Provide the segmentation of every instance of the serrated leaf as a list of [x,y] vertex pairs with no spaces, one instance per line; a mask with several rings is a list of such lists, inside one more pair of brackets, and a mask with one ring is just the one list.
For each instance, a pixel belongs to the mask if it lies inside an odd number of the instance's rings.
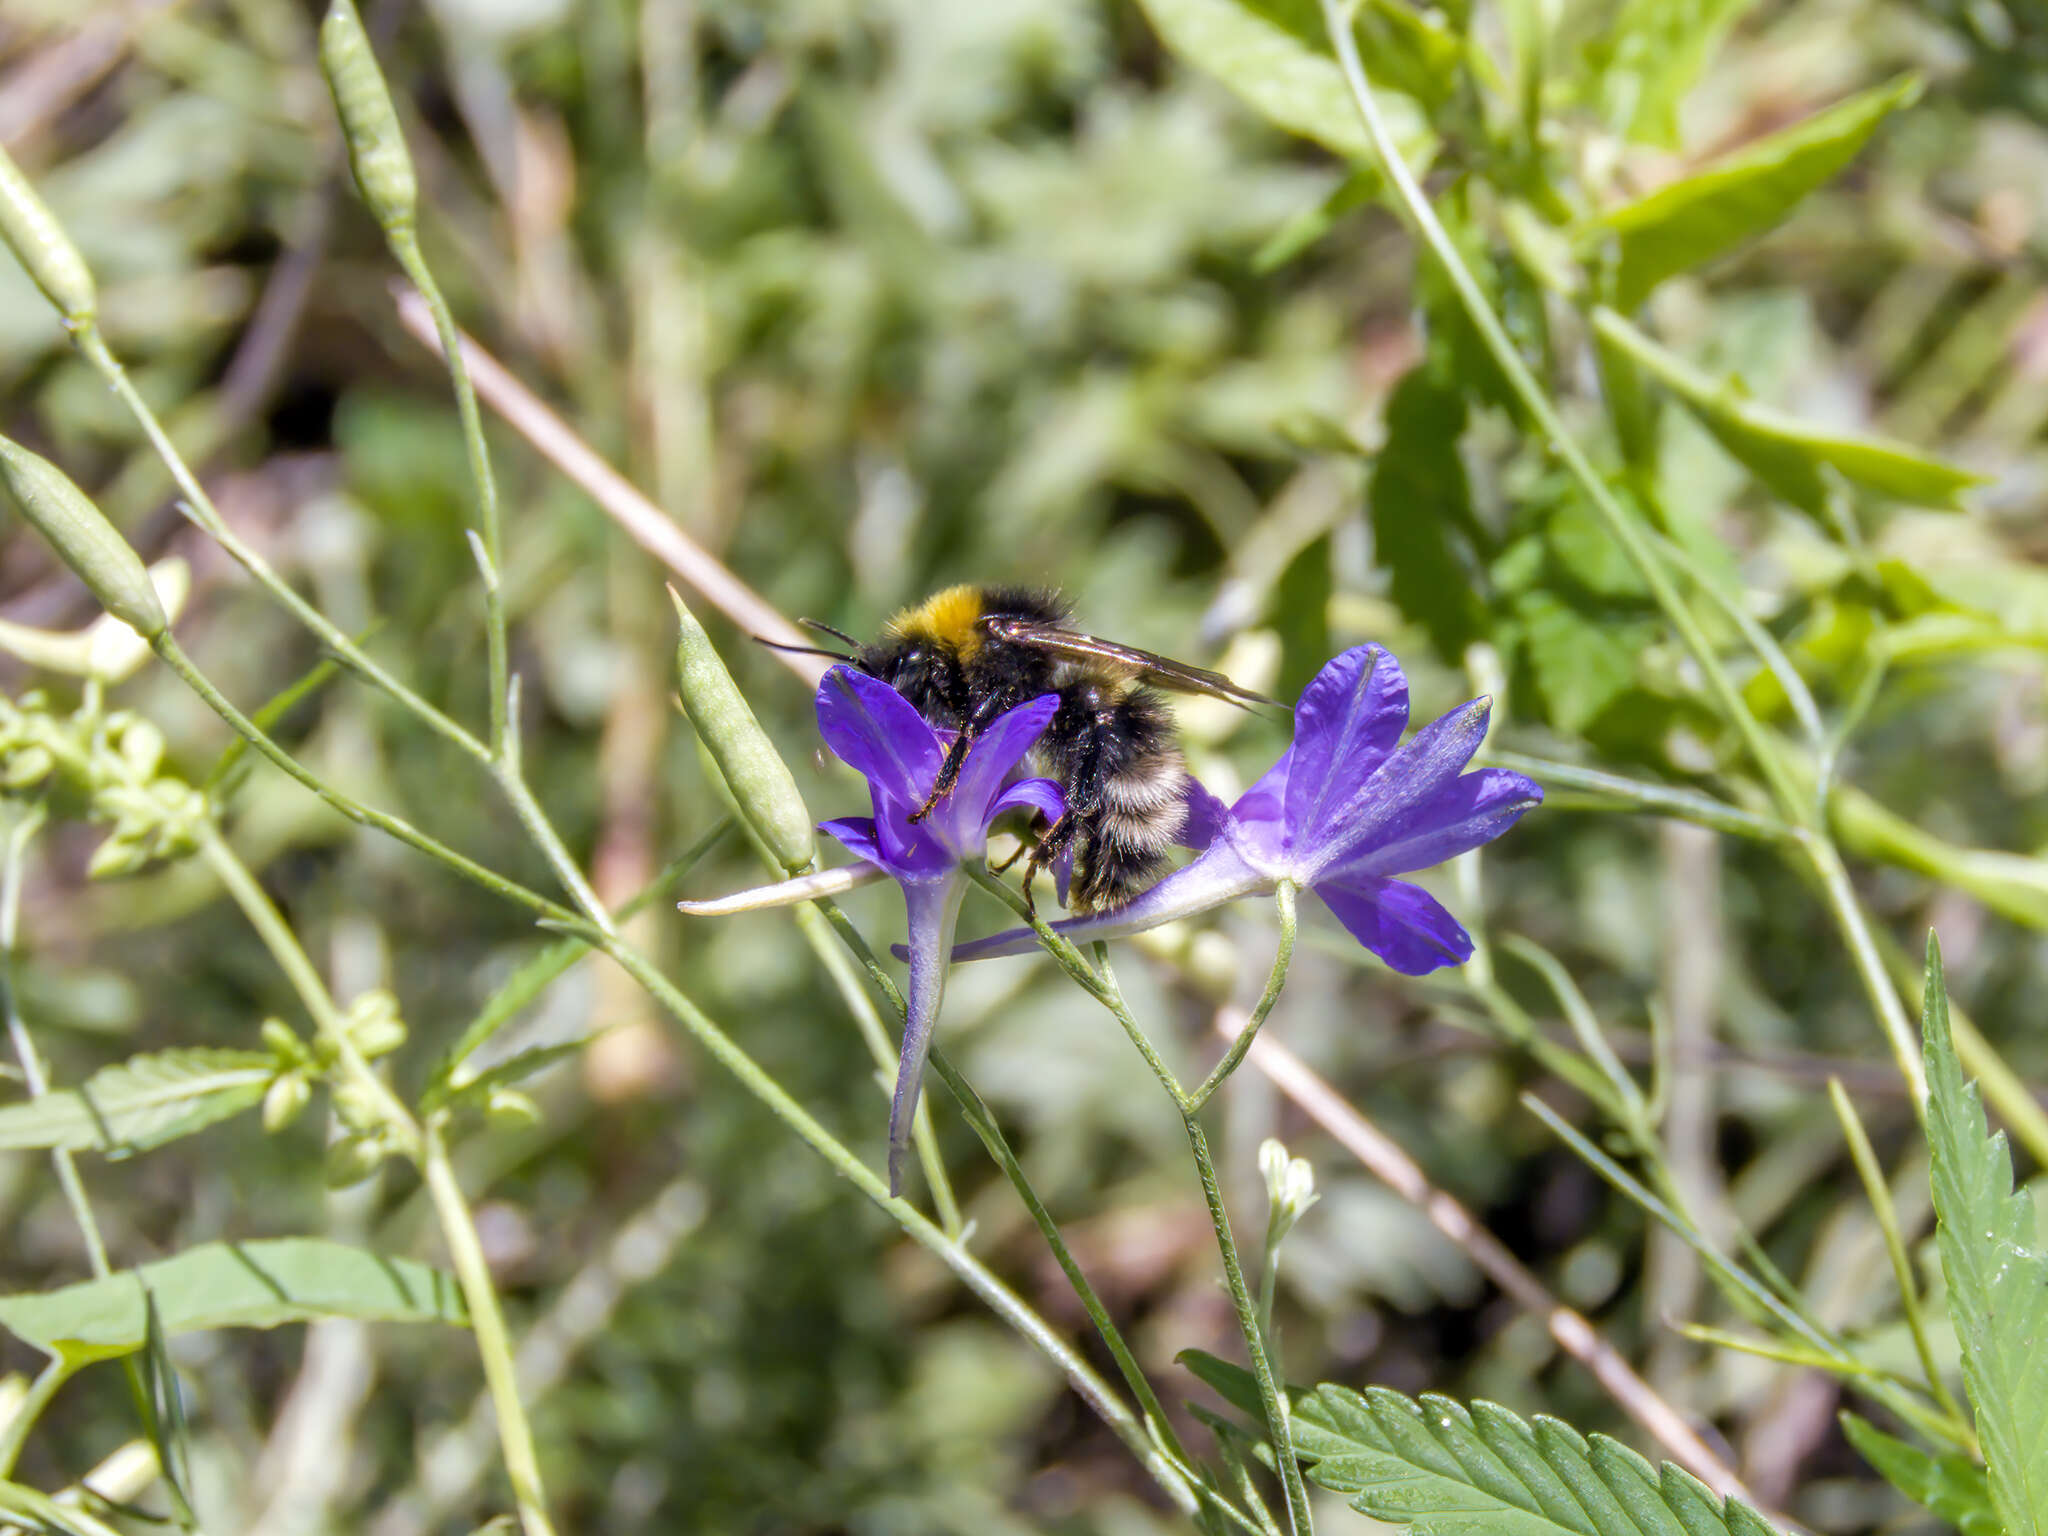
[[1465,648],[1481,631],[1483,611],[1473,576],[1456,554],[1460,526],[1472,522],[1469,482],[1457,447],[1466,423],[1465,399],[1426,368],[1416,368],[1399,381],[1387,405],[1385,446],[1375,459],[1368,481],[1367,496],[1376,560],[1389,571],[1391,599],[1404,616],[1424,628],[1440,658],[1457,665]]
[[1927,1079],[1931,1183],[1948,1305],[1961,1347],[1964,1378],[1985,1457],[1992,1507],[2008,1536],[2039,1536],[2048,1526],[2048,1302],[2048,1257],[2041,1251],[2039,1225],[2032,1199],[2015,1191],[2005,1134],[1988,1134],[1979,1090],[1965,1081],[1953,1046],[1939,946],[1930,932],[1923,1009],[1923,1041]]
[[1315,1463],[1308,1475],[1321,1486],[1350,1495],[1352,1507],[1377,1519],[1406,1524],[1422,1536],[1669,1536],[1764,1536],[1773,1529],[1757,1512],[1733,1499],[1723,1501],[1692,1476],[1667,1463],[1659,1469],[1616,1441],[1598,1435],[1587,1439],[1553,1418],[1526,1422],[1503,1407],[1482,1401],[1467,1406],[1434,1394],[1417,1401],[1381,1387],[1362,1393],[1326,1383],[1296,1401],[1293,1418],[1298,1448]]
[[1614,311],[1602,308],[1594,311],[1595,330],[1676,396],[1723,449],[1778,495],[1815,517],[1823,516],[1827,487],[1820,468],[1828,465],[1848,479],[1901,501],[1925,507],[1960,510],[1959,493],[1986,478],[1891,440],[1828,432],[1749,398],[1733,380],[1714,379],[1653,340]]
[[208,1048],[187,1048],[136,1056],[95,1073],[77,1088],[52,1091],[37,1099],[0,1107],[0,1150],[61,1149],[73,1151],[99,1150],[114,1159],[188,1135],[259,1103],[276,1065],[268,1053]]
[[2000,1536],[2001,1527],[1992,1506],[1985,1469],[1966,1457],[1953,1453],[1936,1456],[1884,1433],[1853,1412],[1839,1415],[1846,1437],[1871,1466],[1906,1497],[1950,1522],[1965,1536]]
[[1618,621],[1579,611],[1551,589],[1539,588],[1517,594],[1510,609],[1518,622],[1529,665],[1552,726],[1571,735],[1581,731],[1633,685],[1638,654],[1654,634],[1654,627],[1638,621]]
[[1917,98],[1921,87],[1917,77],[1903,76],[1884,85],[1866,90],[1720,159],[1696,173],[1605,215],[1590,234],[1615,237],[1619,244],[1615,303],[1630,312],[1664,279],[1710,261],[1779,223],[1802,199],[1846,167],[1888,115]]
[[237,1327],[264,1328],[334,1316],[374,1321],[468,1323],[454,1278],[430,1266],[321,1239],[288,1238],[204,1244],[134,1270],[48,1292],[0,1297],[0,1325],[49,1354],[79,1362],[120,1356],[142,1349],[148,1338],[150,1300],[154,1301],[159,1326],[167,1336]]
[[[1239,0],[1140,0],[1161,40],[1175,53],[1220,80],[1251,107],[1277,126],[1323,145],[1348,160],[1371,165],[1375,158],[1339,67],[1321,39],[1319,10],[1282,0],[1250,5]],[[1413,101],[1378,90],[1376,96],[1401,154],[1412,168],[1427,162],[1434,143]]]

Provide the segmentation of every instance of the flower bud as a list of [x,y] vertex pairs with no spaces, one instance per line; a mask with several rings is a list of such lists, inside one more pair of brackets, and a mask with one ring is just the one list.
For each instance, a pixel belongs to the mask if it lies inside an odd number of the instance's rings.
[[277,1018],[265,1018],[258,1032],[264,1044],[280,1062],[295,1065],[310,1064],[314,1058],[296,1033]]
[[494,1088],[487,1094],[484,1105],[485,1116],[494,1125],[507,1129],[523,1129],[539,1123],[543,1117],[538,1106],[526,1093],[510,1088]]
[[340,118],[354,176],[364,203],[387,234],[412,227],[417,203],[417,180],[396,111],[360,18],[351,0],[331,0],[320,29],[319,58]]
[[367,1132],[381,1124],[383,1107],[381,1100],[371,1085],[351,1076],[344,1076],[332,1086],[332,1098],[335,1114],[344,1126],[355,1132]]
[[115,831],[97,847],[89,860],[86,871],[87,878],[93,880],[109,879],[133,873],[145,863],[148,857],[145,829],[131,825],[117,824]]
[[697,620],[671,586],[680,629],[677,653],[678,687],[684,711],[716,763],[741,812],[777,862],[793,875],[810,867],[816,859],[814,824],[789,770],[753,714]]
[[71,327],[90,323],[96,316],[96,286],[84,259],[42,199],[3,148],[0,148],[0,235],[47,298]]
[[292,1071],[280,1075],[273,1080],[266,1091],[261,1106],[261,1120],[266,1132],[274,1134],[286,1128],[297,1119],[308,1103],[311,1093],[310,1083],[303,1073]]
[[135,782],[146,782],[154,777],[164,755],[165,743],[162,733],[152,722],[137,716],[129,716],[123,720],[118,739],[117,751],[123,766]]
[[0,474],[24,516],[110,613],[152,641],[168,627],[168,618],[139,556],[92,502],[54,464],[0,436]]
[[388,1154],[388,1148],[380,1134],[353,1134],[336,1139],[328,1148],[325,1165],[325,1180],[328,1187],[338,1189],[360,1182],[372,1175]]
[[34,787],[50,774],[55,765],[54,759],[48,748],[39,744],[30,743],[11,750],[0,761],[0,789],[11,791],[23,791]]
[[1320,1197],[1315,1191],[1313,1169],[1306,1159],[1290,1157],[1284,1145],[1276,1139],[1268,1138],[1260,1146],[1258,1156],[1259,1165],[1266,1184],[1269,1201],[1270,1242],[1281,1239]]
[[373,1059],[398,1049],[407,1037],[406,1027],[399,1015],[397,1000],[388,990],[375,989],[359,996],[350,1007],[346,1023],[350,1038],[364,1057]]

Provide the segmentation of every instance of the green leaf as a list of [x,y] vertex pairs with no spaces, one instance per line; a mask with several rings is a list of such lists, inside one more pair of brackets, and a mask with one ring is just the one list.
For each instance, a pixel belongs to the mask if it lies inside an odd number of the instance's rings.
[[[1668,1463],[1658,1468],[1611,1438],[1595,1435],[1590,1440],[1553,1418],[1526,1421],[1490,1401],[1465,1405],[1433,1393],[1418,1401],[1381,1387],[1361,1392],[1325,1383],[1309,1391],[1290,1389],[1292,1438],[1313,1482],[1349,1496],[1352,1507],[1379,1520],[1409,1526],[1420,1536],[1736,1536],[1776,1536],[1773,1528],[1755,1511],[1735,1499],[1719,1500],[1698,1480]],[[1257,1397],[1248,1373],[1196,1350],[1177,1358],[1258,1424]]]
[[1434,1394],[1417,1401],[1380,1387],[1361,1393],[1328,1383],[1297,1404],[1294,1419],[1298,1447],[1316,1462],[1309,1475],[1322,1487],[1350,1495],[1352,1507],[1377,1519],[1408,1525],[1421,1536],[1554,1536],[1625,1536],[1682,1531],[1687,1536],[1767,1536],[1773,1529],[1758,1513],[1734,1499],[1720,1501],[1700,1481],[1667,1463],[1661,1469],[1604,1435],[1586,1438],[1559,1421],[1541,1416],[1531,1424],[1492,1402],[1464,1405]]
[[[1178,1353],[1175,1359],[1227,1402],[1251,1418],[1263,1434],[1264,1410],[1257,1382],[1253,1373],[1200,1349],[1188,1348]],[[1297,1389],[1289,1389],[1290,1399],[1299,1394]]]
[[[1371,165],[1375,158],[1340,69],[1322,38],[1319,7],[1294,0],[1274,0],[1256,5],[1234,0],[1140,0],[1161,40],[1176,54],[1219,79],[1251,107],[1277,126],[1323,145],[1348,160]],[[1375,93],[1396,143],[1411,168],[1428,162],[1434,143],[1413,100],[1381,91]]]
[[1611,121],[1630,139],[1669,149],[1679,148],[1678,108],[1733,24],[1756,0],[1628,0],[1612,26],[1604,31],[1599,43],[1606,55],[1601,83]]
[[110,1158],[120,1158],[190,1134],[256,1105],[277,1067],[269,1053],[207,1048],[187,1048],[133,1057],[95,1073],[76,1089],[55,1090],[37,1099],[0,1107],[0,1150],[56,1149],[104,1151]]
[[1924,507],[1960,510],[1959,493],[1986,478],[1889,440],[1829,433],[1750,399],[1733,380],[1715,380],[1659,344],[1611,309],[1596,308],[1592,316],[1596,332],[1671,391],[1726,451],[1779,496],[1817,518],[1824,514],[1827,491],[1823,465],[1881,494]]
[[1954,1525],[1965,1536],[2000,1536],[2000,1524],[1992,1506],[1985,1470],[1969,1458],[1953,1453],[1936,1456],[1884,1433],[1854,1413],[1844,1412],[1839,1416],[1845,1435],[1866,1461],[1905,1496]]
[[1458,447],[1467,420],[1464,397],[1439,381],[1430,368],[1413,369],[1396,385],[1386,411],[1387,439],[1370,472],[1367,496],[1376,560],[1390,572],[1390,597],[1399,610],[1426,631],[1440,658],[1458,664],[1466,645],[1481,633],[1484,612],[1472,573],[1460,559],[1453,540],[1456,527],[1473,523],[1468,480]]
[[267,1328],[333,1316],[377,1321],[467,1323],[466,1312],[453,1277],[430,1266],[312,1237],[205,1244],[130,1271],[44,1293],[0,1297],[0,1325],[49,1354],[80,1363],[132,1353],[145,1345],[149,1328],[149,1299],[153,1297],[159,1324],[166,1336],[236,1327]]
[[1992,1507],[2008,1536],[2039,1536],[2048,1526],[2048,1300],[2048,1267],[2032,1198],[2015,1191],[2005,1134],[1988,1134],[1978,1088],[1965,1084],[1952,1040],[1939,946],[1930,932],[1923,1009],[1932,1192],[1949,1309],[1961,1347],[1963,1372],[1986,1462]]
[[1615,305],[1632,312],[1662,280],[1705,263],[1778,224],[1809,193],[1832,178],[1851,161],[1887,116],[1916,99],[1922,86],[1910,74],[1865,91],[1718,160],[1697,173],[1606,214],[1588,234],[1593,240],[1612,235],[1618,240]]
[[1349,213],[1371,202],[1379,193],[1384,179],[1373,167],[1360,167],[1351,172],[1317,203],[1293,215],[1261,245],[1249,260],[1252,272],[1262,275],[1275,271],[1317,243]]
[[1632,686],[1638,655],[1654,634],[1654,627],[1641,621],[1612,619],[1580,611],[1550,588],[1538,588],[1515,595],[1511,607],[1534,678],[1552,726],[1568,734],[1578,734]]

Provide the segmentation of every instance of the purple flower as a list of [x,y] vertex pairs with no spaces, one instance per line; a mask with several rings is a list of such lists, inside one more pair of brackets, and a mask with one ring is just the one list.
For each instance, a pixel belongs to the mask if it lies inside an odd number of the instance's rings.
[[[1535,782],[1503,768],[1462,771],[1485,737],[1489,701],[1481,698],[1464,704],[1398,744],[1410,714],[1406,679],[1397,661],[1378,645],[1351,648],[1327,664],[1305,690],[1295,712],[1295,741],[1267,773],[1227,809],[1203,791],[1192,799],[1190,825],[1209,834],[1204,853],[1118,910],[1053,925],[1076,942],[1112,938],[1163,924],[1247,895],[1270,893],[1281,879],[1313,890],[1361,943],[1396,971],[1417,976],[1470,958],[1473,942],[1454,917],[1422,888],[1392,877],[1433,866],[1499,836],[1543,796]],[[1031,930],[1017,929],[960,947],[957,959],[1021,952],[1035,942]]]
[[1055,822],[1065,810],[1059,785],[1043,777],[1012,781],[1013,772],[1042,734],[1058,705],[1050,693],[1009,710],[978,734],[966,752],[953,790],[916,823],[909,817],[923,806],[937,777],[948,744],[893,687],[848,667],[834,667],[820,682],[815,709],[821,733],[836,755],[868,778],[874,815],[823,822],[819,828],[900,883],[908,912],[909,993],[898,1075],[892,1100],[889,1142],[891,1194],[900,1192],[900,1175],[964,890],[961,865],[984,858],[990,824],[1012,809],[1031,808]]

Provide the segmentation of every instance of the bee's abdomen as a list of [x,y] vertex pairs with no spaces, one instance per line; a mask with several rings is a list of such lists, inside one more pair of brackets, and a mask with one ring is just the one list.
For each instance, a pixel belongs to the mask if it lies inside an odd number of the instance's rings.
[[1186,814],[1184,764],[1165,703],[1149,690],[1125,686],[1109,690],[1093,681],[1063,688],[1061,708],[1040,745],[1049,766],[1062,783],[1076,827],[1076,866],[1069,901],[1074,911],[1083,913],[1121,905],[1151,884],[1163,870],[1166,853],[1183,828]]

